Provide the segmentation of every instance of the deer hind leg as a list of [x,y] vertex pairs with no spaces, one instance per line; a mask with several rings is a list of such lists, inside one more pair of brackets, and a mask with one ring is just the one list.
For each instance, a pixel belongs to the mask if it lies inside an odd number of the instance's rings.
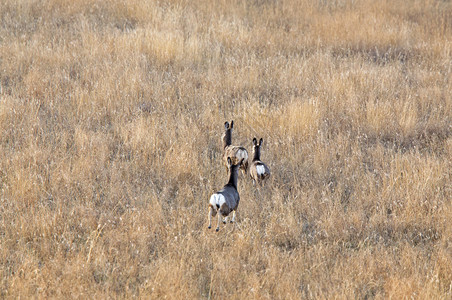
[[218,218],[216,231],[218,232],[220,228],[221,214],[222,213],[218,212]]
[[223,220],[223,224],[226,224],[228,219],[228,216],[226,216]]
[[208,229],[211,229],[211,222],[212,212],[212,208],[213,207],[209,206],[208,213]]
[[235,211],[234,209],[232,218],[230,222],[233,223],[235,222],[236,214],[236,209]]
[[242,175],[245,177],[247,173],[247,167],[246,166],[242,166],[240,167]]

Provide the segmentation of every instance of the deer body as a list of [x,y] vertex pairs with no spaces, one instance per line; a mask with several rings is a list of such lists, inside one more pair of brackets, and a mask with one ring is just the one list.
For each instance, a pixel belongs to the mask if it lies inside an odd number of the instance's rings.
[[260,140],[258,145],[257,141],[255,137],[253,140],[253,160],[250,167],[250,175],[253,180],[254,185],[256,182],[260,184],[270,176],[270,171],[268,167],[260,160],[260,152],[263,140],[262,137]]
[[233,164],[237,164],[241,160],[243,159],[243,163],[240,168],[243,174],[246,174],[248,169],[248,152],[244,147],[232,145],[232,138],[233,120],[231,123],[225,122],[225,132],[222,136],[223,145],[224,151],[223,159],[227,167],[227,158],[231,158]]
[[237,189],[238,169],[243,164],[243,159],[237,164],[233,164],[231,158],[227,158],[229,173],[229,182],[219,191],[211,195],[209,202],[208,217],[209,224],[208,227],[210,230],[211,226],[211,217],[216,215],[218,212],[218,221],[216,231],[219,231],[220,221],[221,217],[225,217],[223,223],[226,223],[227,218],[230,213],[233,212],[233,217],[231,223],[235,221],[236,212],[240,199]]

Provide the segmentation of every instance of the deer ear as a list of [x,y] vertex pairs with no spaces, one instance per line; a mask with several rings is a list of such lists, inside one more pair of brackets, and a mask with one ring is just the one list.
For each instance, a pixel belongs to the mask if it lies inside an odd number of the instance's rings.
[[227,161],[228,168],[231,167],[232,163],[232,161],[230,157],[229,158],[228,156]]
[[233,119],[230,124],[230,127],[232,130],[233,126]]
[[242,158],[238,165],[241,166],[243,164],[244,158]]
[[229,128],[229,123],[227,121],[224,123],[225,129],[227,129]]
[[259,145],[260,146],[261,146],[263,142],[263,138],[260,138]]
[[252,143],[253,141],[253,145],[256,146],[257,142],[257,140],[254,136]]

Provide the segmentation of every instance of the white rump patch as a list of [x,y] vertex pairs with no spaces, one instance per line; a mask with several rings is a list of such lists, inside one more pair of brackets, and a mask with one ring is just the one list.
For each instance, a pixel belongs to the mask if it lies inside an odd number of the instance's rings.
[[216,207],[221,207],[226,201],[225,202],[225,197],[221,194],[216,193],[212,195],[210,199],[210,205],[214,208],[212,209],[217,210],[218,208]]
[[241,159],[244,159],[244,161],[248,160],[248,155],[246,151],[244,150],[238,150],[236,154],[236,156],[240,162]]
[[262,175],[265,174],[265,169],[264,165],[257,165],[256,167],[257,173],[260,177]]

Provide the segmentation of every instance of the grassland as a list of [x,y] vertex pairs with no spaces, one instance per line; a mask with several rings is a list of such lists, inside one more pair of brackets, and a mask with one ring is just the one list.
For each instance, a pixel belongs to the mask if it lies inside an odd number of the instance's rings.
[[[252,299],[451,299],[452,295],[452,5],[450,1],[293,0],[211,1],[0,0],[0,298],[51,298]],[[234,119],[233,142],[251,149],[252,137],[264,138],[262,158],[272,170],[271,181],[261,189],[254,188],[249,178],[239,177],[240,202],[237,225],[224,225],[218,233],[207,229],[207,205],[210,194],[227,182],[220,140],[224,121]]]

